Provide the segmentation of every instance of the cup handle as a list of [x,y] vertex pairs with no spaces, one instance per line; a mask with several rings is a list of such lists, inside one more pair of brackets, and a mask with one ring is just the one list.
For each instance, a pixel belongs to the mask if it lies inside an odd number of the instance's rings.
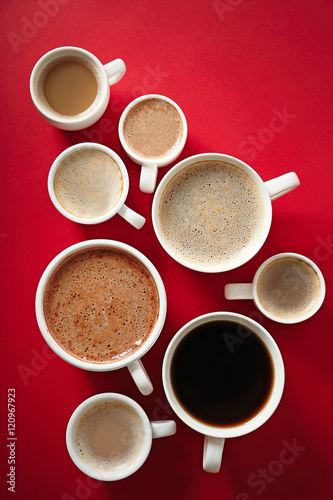
[[225,438],[220,438],[209,436],[205,436],[204,444],[203,463],[203,469],[208,472],[215,473],[219,471],[221,466],[222,456],[225,440]]
[[123,60],[118,58],[113,61],[106,64],[104,66],[108,79],[109,84],[110,86],[116,83],[122,78],[126,71],[126,67],[124,62]]
[[157,177],[158,167],[157,165],[142,165],[140,177],[140,188],[142,192],[150,193],[154,192],[156,184]]
[[165,420],[161,421],[154,421],[150,422],[152,430],[152,437],[155,438],[165,437],[173,435],[176,433],[176,425],[175,421],[171,420]]
[[271,180],[264,182],[266,188],[271,199],[272,200],[276,199],[285,194],[291,191],[300,185],[299,179],[295,172],[290,172],[280,176]]
[[128,365],[128,368],[136,384],[140,391],[144,395],[148,395],[152,393],[153,387],[149,377],[140,359],[135,361]]
[[146,220],[144,217],[140,215],[136,212],[131,209],[124,204],[119,210],[118,213],[128,222],[136,228],[139,229],[145,224]]
[[229,284],[225,285],[224,292],[225,298],[229,300],[248,299],[252,299],[254,298],[253,293],[253,287],[252,283],[239,283],[235,284]]

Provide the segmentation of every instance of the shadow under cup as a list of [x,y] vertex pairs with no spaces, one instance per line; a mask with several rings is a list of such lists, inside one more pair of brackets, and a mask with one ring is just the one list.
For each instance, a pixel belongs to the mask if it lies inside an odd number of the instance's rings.
[[[70,364],[86,370],[95,371],[109,371],[128,366],[132,375],[140,390],[145,383],[138,383],[131,370],[156,341],[163,327],[166,314],[166,296],[163,283],[155,267],[141,252],[126,244],[111,240],[88,240],[69,247],[58,255],[48,266],[41,277],[36,294],[36,314],[39,327],[44,338],[53,351]],[[65,294],[65,311],[55,302],[63,289]],[[60,285],[57,279],[57,272],[60,276]],[[88,260],[91,253],[92,260]]]
[[217,312],[198,317],[186,324],[172,339],[165,354],[162,371],[164,388],[169,403],[181,420],[193,429],[206,436],[206,447],[212,439],[217,438],[220,457],[211,458],[213,464],[207,465],[204,458],[204,469],[216,473],[220,465],[225,438],[241,436],[253,431],[265,423],[275,411],[282,397],[285,376],[283,360],[277,345],[269,333],[260,325],[251,319],[236,313]]

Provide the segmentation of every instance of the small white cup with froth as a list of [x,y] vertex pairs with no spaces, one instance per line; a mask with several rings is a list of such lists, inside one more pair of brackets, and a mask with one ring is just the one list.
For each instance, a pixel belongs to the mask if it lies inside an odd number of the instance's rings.
[[313,316],[320,308],[324,301],[326,290],[325,281],[322,273],[316,264],[308,258],[298,253],[284,252],[273,256],[266,260],[258,269],[251,283],[234,283],[225,285],[224,292],[226,299],[233,300],[252,299],[260,312],[273,321],[285,324],[292,324],[304,321]]
[[158,168],[168,165],[175,161],[181,153],[186,142],[188,130],[186,118],[181,108],[172,100],[165,96],[157,94],[149,94],[138,97],[126,107],[121,116],[118,129],[120,141],[127,155],[136,163],[141,165],[140,186],[141,191],[151,193],[155,190]]
[[[95,479],[103,481],[114,481],[126,478],[136,472],[144,463],[150,454],[153,438],[167,437],[176,433],[176,424],[173,420],[155,421],[149,421],[148,417],[140,405],[132,399],[124,395],[116,393],[102,393],[89,398],[79,405],[73,413],[68,422],[66,434],[66,443],[69,454],[74,463],[82,472]],[[103,453],[100,457],[91,446],[93,440],[97,441],[95,447],[103,447]],[[103,416],[103,405],[115,410],[108,415],[105,411]],[[120,428],[109,428],[112,423]],[[88,426],[84,424],[86,419],[90,419]],[[81,439],[80,445],[76,442]]]
[[129,176],[125,165],[121,158],[111,149],[98,143],[81,143],[65,149],[54,161],[49,172],[48,181],[48,190],[52,203],[62,215],[75,222],[88,225],[101,223],[107,221],[117,213],[139,230],[144,224],[146,219],[125,205],[129,189]]
[[155,233],[164,250],[176,261],[186,267],[200,272],[213,273],[228,271],[242,265],[251,259],[260,249],[268,236],[272,219],[272,201],[299,186],[299,179],[293,171],[265,182],[261,178],[251,167],[242,161],[229,155],[214,153],[206,153],[192,156],[182,161],[171,168],[161,181],[156,190],[152,206],[152,220]]

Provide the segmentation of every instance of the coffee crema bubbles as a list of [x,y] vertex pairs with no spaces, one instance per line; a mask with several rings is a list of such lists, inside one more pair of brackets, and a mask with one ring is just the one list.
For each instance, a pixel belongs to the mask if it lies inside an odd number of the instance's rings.
[[155,327],[159,313],[159,295],[155,281],[149,270],[138,259],[126,252],[117,249],[104,247],[94,247],[79,251],[63,260],[50,276],[44,292],[43,306],[45,319],[48,330],[56,342],[69,354],[84,361],[94,363],[106,363],[118,361],[134,353],[141,347]]
[[183,259],[194,264],[210,267],[219,266],[236,262],[249,252],[262,232],[265,216],[264,202],[258,187],[248,174],[238,167],[222,161],[208,160],[198,162],[185,167],[172,178],[162,193],[159,206],[159,218],[162,235],[168,246]]

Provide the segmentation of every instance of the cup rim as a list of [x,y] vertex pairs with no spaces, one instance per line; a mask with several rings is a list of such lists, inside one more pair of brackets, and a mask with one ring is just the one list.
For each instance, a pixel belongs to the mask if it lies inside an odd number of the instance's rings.
[[[174,336],[171,340],[168,346],[164,356],[162,368],[162,378],[164,390],[170,405],[179,418],[192,429],[207,436],[222,438],[230,438],[245,435],[257,429],[261,426],[272,416],[279,404],[283,393],[285,380],[285,373],[283,360],[279,349],[275,341],[268,331],[258,323],[246,316],[231,312],[219,311],[202,315],[193,319],[183,326]],[[262,410],[251,419],[244,423],[232,427],[212,426],[199,421],[193,417],[181,406],[176,397],[173,390],[170,377],[170,368],[173,355],[180,341],[194,328],[204,323],[208,323],[217,320],[227,320],[234,321],[249,328],[255,332],[265,344],[270,353],[274,368],[274,378],[273,387],[267,402]]]
[[[263,262],[256,272],[252,283],[253,299],[257,308],[268,318],[276,322],[284,324],[295,324],[306,320],[313,316],[320,308],[324,300],[326,292],[326,287],[324,277],[320,269],[312,260],[305,256],[294,252],[283,252],[272,256]],[[311,267],[317,275],[320,282],[320,294],[316,304],[308,313],[296,318],[281,318],[271,313],[262,305],[258,296],[257,288],[259,277],[262,272],[270,263],[283,258],[288,258],[288,257],[303,261]]]
[[[188,268],[197,271],[207,273],[218,273],[236,269],[250,260],[257,254],[265,242],[270,230],[272,218],[272,206],[270,198],[264,182],[256,171],[246,163],[230,155],[219,153],[202,153],[187,158],[174,165],[164,176],[160,182],[154,194],[152,205],[152,222],[155,234],[162,247],[175,261]],[[163,236],[160,226],[158,214],[160,201],[165,189],[170,182],[180,171],[189,166],[202,161],[209,161],[209,160],[226,162],[240,168],[247,173],[256,184],[259,190],[263,200],[265,213],[263,227],[257,242],[252,246],[250,250],[243,258],[231,263],[218,266],[207,266],[196,264],[187,260],[176,253],[171,247]]]
[[[118,133],[121,144],[128,156],[136,163],[140,165],[163,167],[173,162],[181,153],[186,143],[188,132],[188,127],[186,118],[183,111],[177,103],[170,98],[159,94],[146,94],[136,98],[129,103],[124,110],[121,115],[118,126]],[[181,117],[183,126],[183,132],[180,143],[174,151],[168,155],[162,158],[152,159],[141,156],[132,151],[127,144],[123,132],[123,127],[125,119],[128,113],[137,103],[150,99],[155,99],[153,98],[166,101],[175,107]]]
[[[167,306],[167,298],[165,288],[161,277],[155,266],[143,253],[131,246],[120,241],[104,239],[94,239],[80,242],[73,245],[60,252],[48,265],[45,269],[38,283],[35,300],[35,310],[37,322],[41,333],[50,348],[62,359],[72,365],[88,371],[101,372],[111,371],[123,368],[131,364],[142,357],[154,344],[158,338],[163,328],[166,316]],[[151,274],[155,282],[159,296],[159,312],[155,327],[143,344],[135,352],[120,360],[104,363],[95,363],[82,360],[72,355],[63,349],[54,339],[48,329],[45,319],[43,309],[43,299],[46,285],[51,274],[65,258],[81,250],[97,247],[114,248],[128,253],[139,260],[148,270]]]
[[[105,71],[103,71],[103,65],[95,55],[85,49],[75,46],[59,46],[43,54],[35,64],[30,75],[30,94],[33,102],[40,114],[49,120],[53,124],[73,125],[78,126],[81,124],[84,129],[85,122],[102,109],[106,108],[105,103],[105,96],[107,96],[109,91],[108,79]],[[97,96],[93,103],[82,113],[73,116],[67,117],[56,112],[53,113],[41,104],[36,94],[35,85],[39,76],[43,70],[48,61],[55,58],[61,58],[62,56],[74,54],[75,53],[82,56],[80,57],[88,58],[94,65],[98,73],[101,80],[101,97],[97,100]]]
[[[81,403],[73,412],[68,422],[66,430],[66,444],[69,455],[76,466],[83,472],[89,476],[98,480],[105,481],[113,481],[125,478],[137,471],[145,462],[150,452],[152,444],[152,432],[150,423],[147,415],[143,409],[136,401],[129,397],[119,393],[107,392],[109,393],[101,393],[88,398]],[[73,435],[76,423],[80,417],[88,408],[101,401],[120,401],[131,407],[137,414],[140,418],[144,428],[145,433],[145,437],[141,452],[125,469],[107,472],[96,469],[84,461],[77,453],[75,449],[74,439]]]
[[[49,195],[54,206],[61,214],[71,221],[82,224],[92,225],[104,222],[108,220],[118,213],[120,209],[125,203],[129,189],[129,177],[127,169],[124,163],[118,154],[108,147],[98,143],[90,142],[83,143],[79,143],[69,147],[60,153],[54,161],[49,171],[47,183]],[[62,206],[55,193],[54,186],[54,180],[57,170],[64,159],[75,151],[85,150],[86,149],[92,149],[103,152],[112,158],[117,163],[122,175],[123,186],[120,198],[116,204],[107,212],[99,216],[88,218],[81,217],[71,213]]]

